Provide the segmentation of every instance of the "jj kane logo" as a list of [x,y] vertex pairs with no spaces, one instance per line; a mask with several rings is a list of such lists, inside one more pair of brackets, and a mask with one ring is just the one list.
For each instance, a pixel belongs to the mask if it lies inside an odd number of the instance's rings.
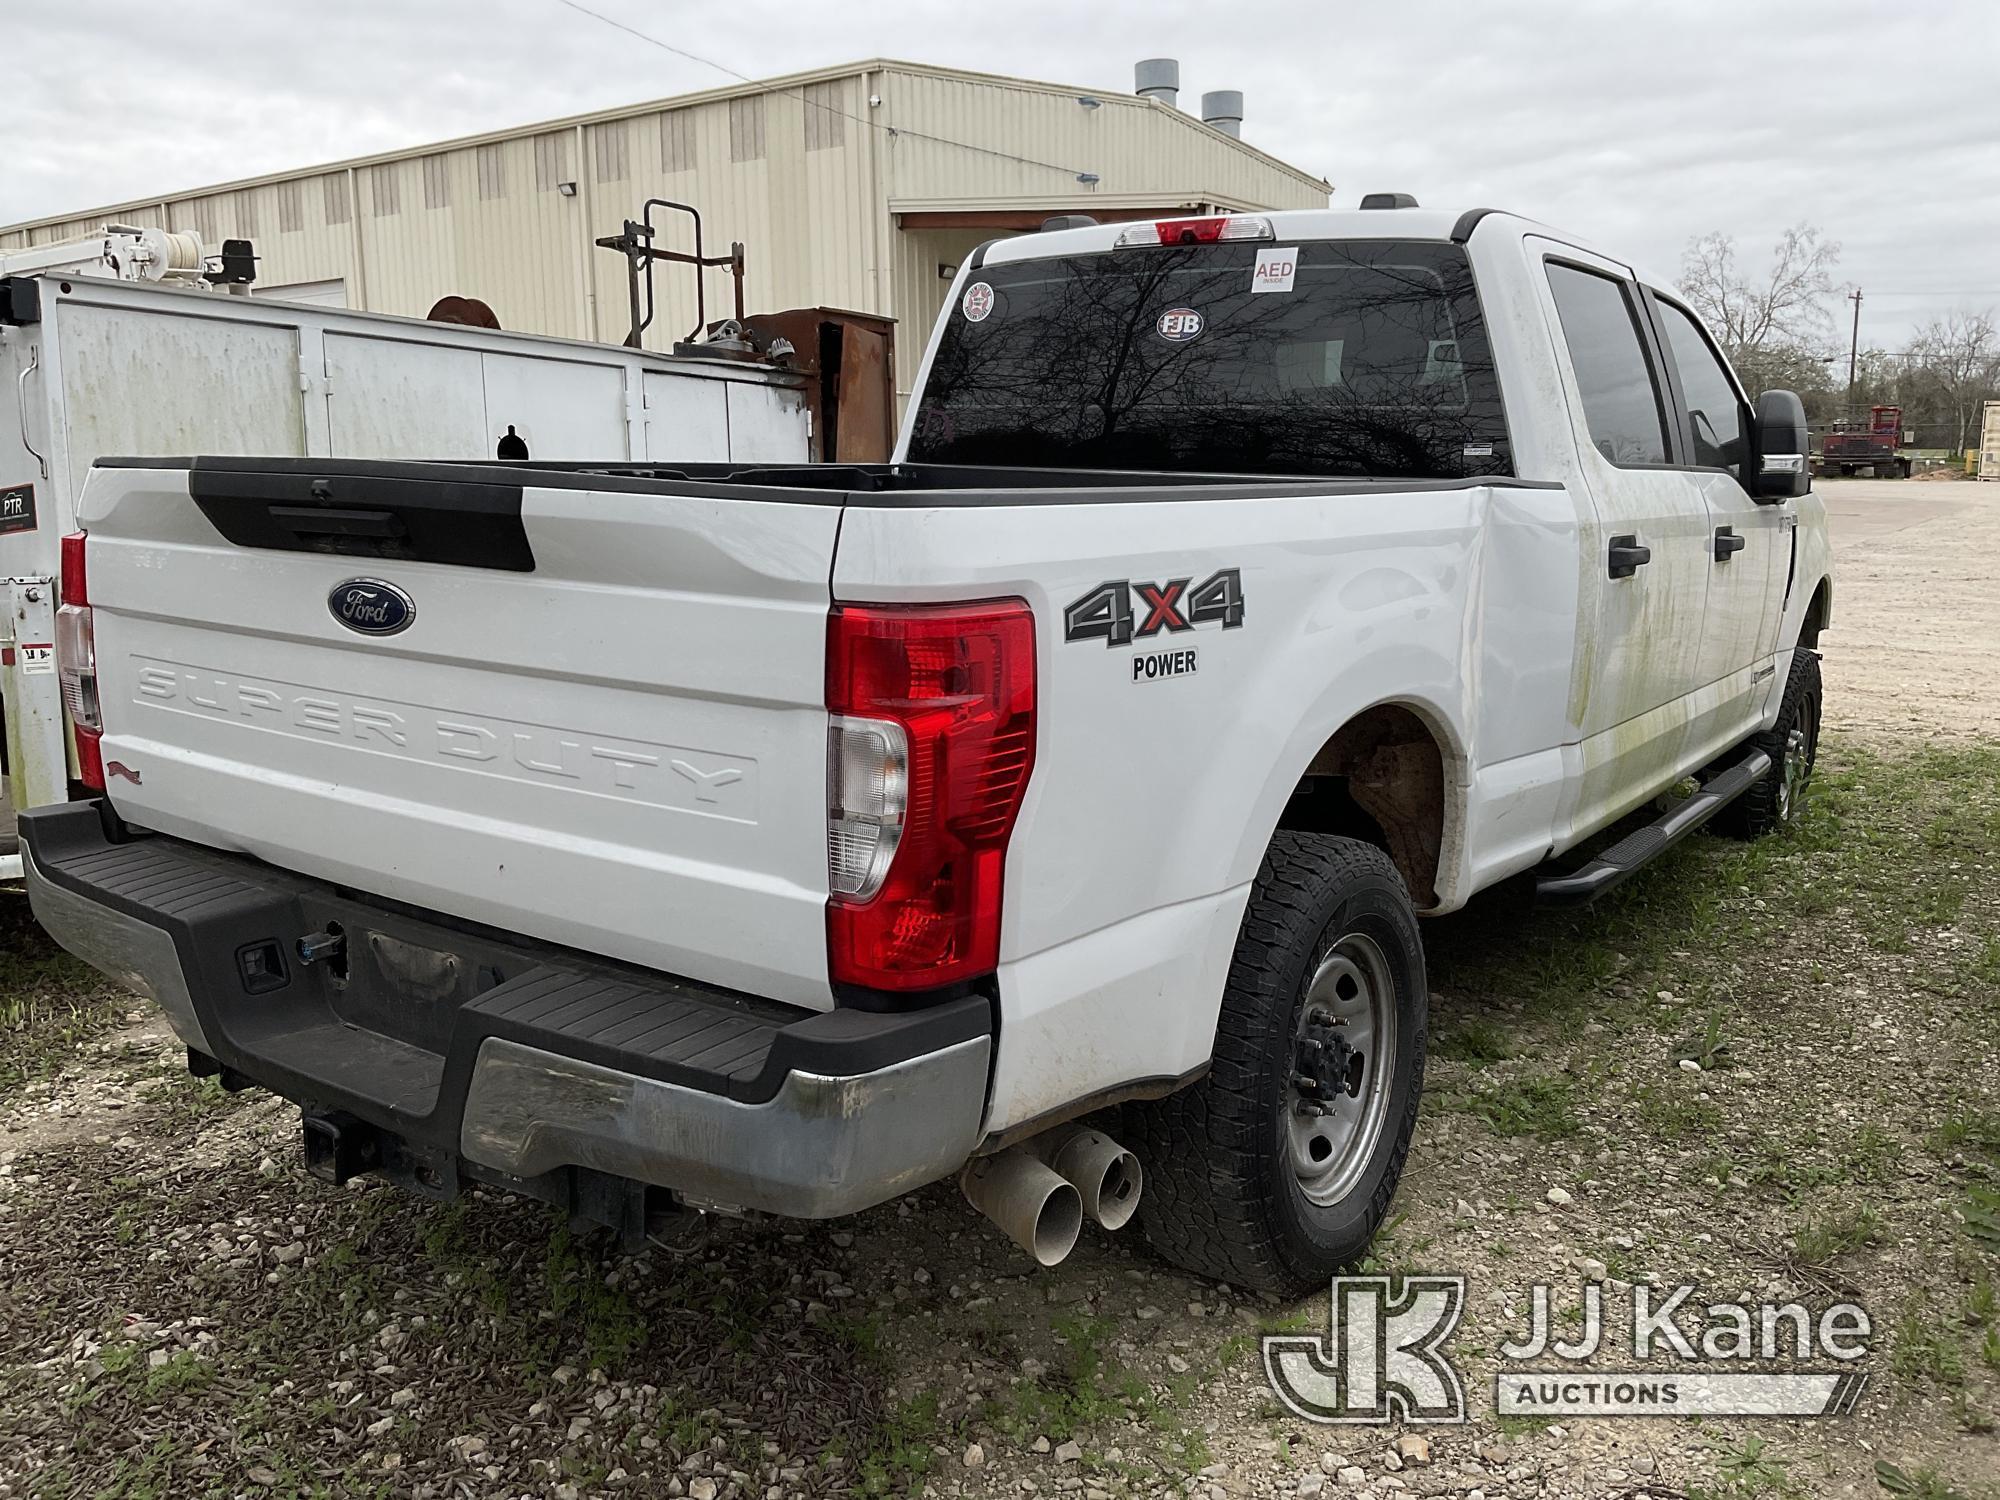
[[[1832,1304],[1815,1316],[1802,1304],[1690,1303],[1695,1288],[1630,1287],[1629,1368],[1603,1369],[1589,1363],[1603,1350],[1621,1356],[1623,1341],[1609,1340],[1602,1282],[1583,1283],[1577,1338],[1553,1338],[1549,1286],[1534,1285],[1527,1334],[1500,1345],[1501,1369],[1495,1377],[1495,1411],[1499,1415],[1839,1416],[1851,1413],[1867,1388],[1868,1376],[1853,1369],[1801,1370],[1798,1365],[1822,1360],[1850,1366],[1865,1356],[1872,1328],[1866,1311],[1852,1302]],[[1442,1351],[1464,1312],[1467,1286],[1463,1277],[1411,1276],[1394,1286],[1387,1277],[1335,1277],[1331,1284],[1329,1336],[1269,1335],[1263,1341],[1266,1370],[1274,1392],[1291,1411],[1311,1421],[1327,1423],[1457,1423],[1467,1420],[1462,1374]],[[1743,1363],[1791,1367],[1743,1369]]]
[[1465,1307],[1464,1277],[1407,1276],[1393,1292],[1388,1276],[1333,1277],[1331,1292],[1329,1337],[1269,1335],[1262,1340],[1266,1367],[1274,1391],[1289,1409],[1308,1420],[1327,1423],[1384,1423],[1395,1417],[1407,1423],[1463,1423],[1466,1419],[1465,1393],[1458,1371],[1439,1350],[1456,1328]]

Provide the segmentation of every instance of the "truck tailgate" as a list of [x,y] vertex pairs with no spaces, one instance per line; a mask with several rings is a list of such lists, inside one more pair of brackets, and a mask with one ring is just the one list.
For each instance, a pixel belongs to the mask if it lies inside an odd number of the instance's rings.
[[110,799],[130,822],[415,906],[790,1003],[827,1008],[824,642],[839,505],[735,487],[727,499],[687,486],[466,466],[202,460],[190,466],[99,468],[82,497]]

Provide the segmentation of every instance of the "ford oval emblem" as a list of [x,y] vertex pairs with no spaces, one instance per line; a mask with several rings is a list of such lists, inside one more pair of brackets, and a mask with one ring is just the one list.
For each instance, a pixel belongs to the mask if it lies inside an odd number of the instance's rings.
[[335,619],[352,630],[374,636],[394,635],[409,627],[415,617],[416,607],[409,595],[393,585],[378,579],[356,578],[339,583],[328,596],[328,606]]

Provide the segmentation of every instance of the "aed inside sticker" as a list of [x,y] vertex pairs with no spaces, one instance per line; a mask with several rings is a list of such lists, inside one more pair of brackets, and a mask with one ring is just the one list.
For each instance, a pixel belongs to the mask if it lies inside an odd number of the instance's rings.
[[1199,311],[1188,307],[1176,307],[1165,311],[1159,315],[1156,326],[1159,336],[1171,342],[1184,342],[1192,340],[1199,336],[1205,325],[1205,319]]
[[1260,248],[1257,252],[1251,289],[1251,293],[1291,292],[1294,288],[1299,253],[1298,247],[1282,248]]
[[31,531],[38,527],[33,484],[22,483],[0,487],[0,534]]
[[976,323],[984,321],[992,312],[995,300],[995,294],[990,284],[980,280],[968,286],[962,298],[961,307],[966,321]]

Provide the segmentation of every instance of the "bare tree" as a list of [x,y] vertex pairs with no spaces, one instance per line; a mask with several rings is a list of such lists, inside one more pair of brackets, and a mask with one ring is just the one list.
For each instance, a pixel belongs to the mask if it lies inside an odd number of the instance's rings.
[[1956,311],[1920,327],[1906,350],[1909,383],[1927,390],[1956,423],[1956,449],[1964,451],[1972,426],[1984,403],[2000,389],[2000,339],[1996,339],[1994,312],[1990,309],[1978,312]]
[[1833,323],[1827,303],[1836,290],[1832,275],[1841,247],[1812,225],[1800,224],[1785,230],[1773,248],[1767,273],[1756,279],[1739,268],[1734,238],[1718,231],[1689,241],[1683,255],[1679,289],[1713,332],[1746,383],[1754,391],[1796,372],[1801,363],[1825,357]]

